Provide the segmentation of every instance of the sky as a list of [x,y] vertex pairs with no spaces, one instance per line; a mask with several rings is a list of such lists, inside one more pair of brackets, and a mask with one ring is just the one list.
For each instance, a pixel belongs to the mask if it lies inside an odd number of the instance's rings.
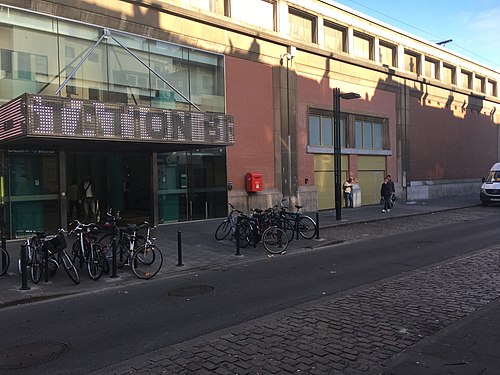
[[417,1],[403,0],[334,0],[334,1],[404,31],[432,42],[438,42],[453,39],[443,47],[500,72],[500,1],[496,0],[421,0]]

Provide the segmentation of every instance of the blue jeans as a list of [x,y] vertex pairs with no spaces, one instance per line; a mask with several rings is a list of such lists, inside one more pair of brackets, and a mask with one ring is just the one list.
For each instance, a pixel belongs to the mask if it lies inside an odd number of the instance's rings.
[[388,196],[384,197],[384,210],[392,209],[391,208],[391,196]]
[[353,208],[353,200],[352,193],[349,193],[345,192],[345,207]]

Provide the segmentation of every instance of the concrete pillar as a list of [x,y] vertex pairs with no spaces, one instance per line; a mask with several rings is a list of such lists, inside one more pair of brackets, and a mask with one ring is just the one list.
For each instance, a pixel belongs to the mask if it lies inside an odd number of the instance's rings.
[[380,44],[380,40],[377,36],[376,38],[375,36],[373,46],[374,49],[373,54],[374,60],[376,63],[380,63]]

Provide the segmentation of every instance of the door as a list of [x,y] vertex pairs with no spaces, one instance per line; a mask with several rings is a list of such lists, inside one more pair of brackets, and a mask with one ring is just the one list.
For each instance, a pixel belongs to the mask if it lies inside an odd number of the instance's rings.
[[8,238],[15,238],[24,237],[28,232],[39,231],[55,232],[61,224],[60,215],[58,155],[53,151],[31,150],[24,150],[20,151],[9,151],[4,154],[3,173],[5,179],[3,192],[5,204],[4,209],[5,233]]

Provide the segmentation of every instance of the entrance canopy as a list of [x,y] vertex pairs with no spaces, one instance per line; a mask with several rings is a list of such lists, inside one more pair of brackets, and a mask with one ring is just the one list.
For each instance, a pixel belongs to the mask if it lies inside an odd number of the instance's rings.
[[37,95],[25,93],[0,107],[0,144],[21,141],[40,139],[51,141],[57,140],[124,141],[163,145],[192,146],[221,146],[234,144],[234,121],[232,116],[219,113],[196,112],[112,103],[103,103],[98,101]]

